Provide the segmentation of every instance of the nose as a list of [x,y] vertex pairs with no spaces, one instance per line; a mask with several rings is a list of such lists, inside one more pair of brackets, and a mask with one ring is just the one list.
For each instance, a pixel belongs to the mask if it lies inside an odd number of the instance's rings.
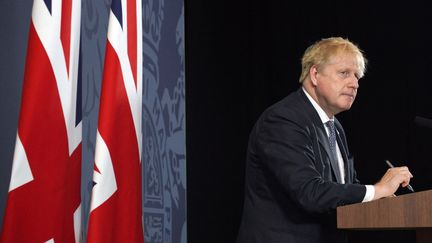
[[348,86],[351,88],[356,89],[360,88],[359,87],[359,79],[354,75],[353,74],[349,80]]

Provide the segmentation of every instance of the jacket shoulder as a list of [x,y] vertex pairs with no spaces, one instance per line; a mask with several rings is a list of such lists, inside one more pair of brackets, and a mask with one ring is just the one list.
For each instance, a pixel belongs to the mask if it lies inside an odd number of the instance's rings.
[[307,102],[301,95],[298,91],[292,93],[276,103],[267,108],[262,114],[259,120],[264,120],[273,118],[276,119],[280,119],[296,123],[303,126],[311,121],[311,116]]

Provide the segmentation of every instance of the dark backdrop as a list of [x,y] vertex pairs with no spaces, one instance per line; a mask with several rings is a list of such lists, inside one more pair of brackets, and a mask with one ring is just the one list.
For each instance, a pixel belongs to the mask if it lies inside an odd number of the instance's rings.
[[[432,130],[415,124],[414,120],[416,116],[432,118],[432,78],[429,74],[432,69],[431,31],[432,15],[426,1],[394,1],[383,3],[376,1],[325,1],[316,2],[267,0],[210,1],[188,0],[186,4],[186,44],[187,104],[188,242],[234,242],[240,222],[243,199],[245,153],[249,131],[260,113],[267,107],[299,87],[300,59],[305,48],[317,40],[328,36],[340,36],[349,38],[364,50],[369,63],[366,75],[360,82],[359,94],[353,108],[349,111],[338,115],[346,131],[350,148],[356,158],[356,166],[360,179],[365,183],[375,183],[386,170],[384,159],[388,159],[398,165],[408,165],[414,175],[412,186],[419,191],[432,188],[432,160],[428,152],[432,146],[431,138]],[[352,234],[353,242],[416,242],[412,231],[394,231],[382,232],[360,231]]]

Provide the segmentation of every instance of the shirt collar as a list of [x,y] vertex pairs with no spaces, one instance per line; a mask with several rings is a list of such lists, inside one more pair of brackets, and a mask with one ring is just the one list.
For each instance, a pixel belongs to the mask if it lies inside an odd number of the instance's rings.
[[330,118],[329,118],[325,112],[319,105],[308,93],[304,88],[303,86],[302,88],[303,92],[307,95],[306,96],[309,100],[317,112],[323,124],[324,124],[329,121],[329,120],[334,121],[334,117]]

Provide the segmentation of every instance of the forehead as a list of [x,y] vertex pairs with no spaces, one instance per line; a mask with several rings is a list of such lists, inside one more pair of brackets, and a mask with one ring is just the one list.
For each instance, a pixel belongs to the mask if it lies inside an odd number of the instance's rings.
[[360,69],[361,67],[361,57],[353,53],[337,53],[334,55],[330,56],[327,62],[327,65],[351,68]]

